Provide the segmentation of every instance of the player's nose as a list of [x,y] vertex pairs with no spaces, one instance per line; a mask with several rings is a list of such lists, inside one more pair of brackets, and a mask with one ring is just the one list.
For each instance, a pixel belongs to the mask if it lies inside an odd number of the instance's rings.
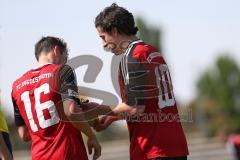
[[107,47],[107,43],[105,42],[103,42],[103,47],[106,48]]

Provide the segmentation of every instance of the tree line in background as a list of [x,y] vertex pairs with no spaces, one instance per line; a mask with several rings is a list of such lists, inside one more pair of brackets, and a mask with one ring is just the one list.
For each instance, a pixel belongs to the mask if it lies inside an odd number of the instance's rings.
[[222,56],[218,57],[214,65],[210,68],[205,71],[200,77],[197,83],[197,87],[198,95],[196,101],[196,105],[197,109],[201,115],[199,115],[198,123],[203,125],[199,125],[200,127],[207,135],[212,136],[216,135],[220,133],[225,132],[225,134],[236,133],[240,133],[240,68],[236,61],[232,58],[226,55],[229,54],[223,54]]

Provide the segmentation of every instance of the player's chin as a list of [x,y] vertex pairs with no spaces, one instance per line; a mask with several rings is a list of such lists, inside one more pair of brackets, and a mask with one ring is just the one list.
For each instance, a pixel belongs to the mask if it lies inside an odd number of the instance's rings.
[[118,51],[113,51],[112,53],[117,56],[122,54],[122,52]]

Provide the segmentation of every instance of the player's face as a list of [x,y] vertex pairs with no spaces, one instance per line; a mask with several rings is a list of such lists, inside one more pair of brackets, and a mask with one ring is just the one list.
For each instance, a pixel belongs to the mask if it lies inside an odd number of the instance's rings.
[[55,46],[53,50],[53,56],[54,54],[53,59],[53,63],[56,64],[65,64],[67,61],[68,57],[68,53],[65,51],[61,51],[59,47],[57,46]]
[[119,46],[119,45],[121,41],[120,36],[117,32],[118,31],[114,31],[110,34],[106,32],[105,32],[100,28],[102,27],[97,27],[97,31],[100,38],[102,39],[103,47],[105,51],[114,53],[115,55],[119,55],[123,53],[123,51]]

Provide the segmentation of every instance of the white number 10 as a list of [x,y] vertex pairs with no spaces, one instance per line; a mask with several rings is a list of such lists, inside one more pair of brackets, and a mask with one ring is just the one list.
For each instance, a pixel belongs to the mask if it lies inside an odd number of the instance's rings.
[[[35,108],[37,115],[38,120],[39,122],[39,126],[44,129],[45,128],[49,127],[56,124],[60,121],[56,108],[53,101],[49,100],[45,102],[41,103],[40,100],[40,96],[42,92],[45,94],[51,93],[50,92],[49,84],[48,83],[44,83],[44,84],[34,90],[35,105],[34,109]],[[25,108],[28,120],[29,120],[30,126],[33,132],[39,131],[38,130],[38,128],[33,118],[32,110],[31,107],[31,103],[29,95],[29,91],[25,91],[25,92],[21,94],[21,99],[24,103]],[[50,119],[45,120],[43,113],[43,110],[47,110],[46,109],[48,110],[51,117]]]

